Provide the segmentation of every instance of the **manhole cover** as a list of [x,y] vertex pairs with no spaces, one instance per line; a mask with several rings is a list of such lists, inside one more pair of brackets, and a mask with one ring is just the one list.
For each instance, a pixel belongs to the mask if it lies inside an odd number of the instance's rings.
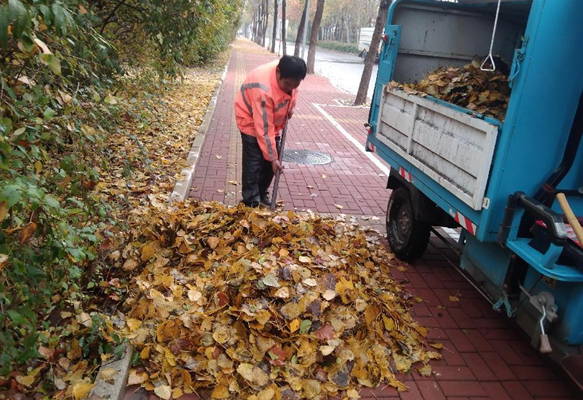
[[328,154],[316,151],[306,150],[295,150],[291,149],[289,150],[285,150],[283,156],[283,161],[295,163],[299,164],[314,165],[318,165],[327,164],[332,161],[332,157]]

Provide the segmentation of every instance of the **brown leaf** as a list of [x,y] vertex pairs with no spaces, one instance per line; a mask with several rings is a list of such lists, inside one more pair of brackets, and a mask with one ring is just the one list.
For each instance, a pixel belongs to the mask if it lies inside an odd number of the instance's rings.
[[124,263],[122,267],[123,270],[128,271],[132,271],[138,266],[138,262],[134,259],[127,259]]
[[333,327],[329,324],[326,324],[314,332],[316,336],[319,340],[324,340],[333,339],[335,335]]
[[21,230],[19,236],[19,240],[20,244],[23,244],[27,242],[33,235],[37,229],[37,224],[34,222],[30,222]]
[[214,250],[218,245],[220,241],[221,240],[217,237],[209,237],[207,240],[207,244],[208,244],[210,248]]

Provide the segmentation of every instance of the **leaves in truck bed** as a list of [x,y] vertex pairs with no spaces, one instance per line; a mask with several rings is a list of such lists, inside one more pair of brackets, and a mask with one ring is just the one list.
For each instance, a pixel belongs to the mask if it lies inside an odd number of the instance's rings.
[[480,70],[479,63],[474,62],[461,67],[442,67],[428,74],[424,79],[417,83],[405,83],[391,82],[389,87],[398,88],[413,94],[429,95],[469,109],[478,113],[503,121],[505,116],[510,94],[510,89],[508,85],[508,77],[500,71],[491,72]]

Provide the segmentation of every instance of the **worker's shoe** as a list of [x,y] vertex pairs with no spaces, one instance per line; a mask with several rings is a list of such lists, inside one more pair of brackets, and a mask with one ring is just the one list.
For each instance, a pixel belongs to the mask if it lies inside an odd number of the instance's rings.
[[243,201],[241,201],[241,203],[248,207],[255,208],[259,207],[261,203],[256,201],[247,202]]
[[272,204],[272,203],[268,195],[264,195],[266,196],[262,196],[260,201],[260,205],[267,208],[271,208]]

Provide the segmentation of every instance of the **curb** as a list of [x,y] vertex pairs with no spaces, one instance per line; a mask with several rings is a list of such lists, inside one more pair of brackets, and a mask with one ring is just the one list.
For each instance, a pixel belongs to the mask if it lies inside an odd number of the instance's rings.
[[229,56],[219,83],[211,100],[208,105],[208,108],[202,123],[199,129],[199,133],[195,138],[187,157],[187,161],[188,167],[181,170],[181,179],[177,180],[173,190],[169,198],[169,204],[179,201],[183,201],[188,197],[197,163],[204,143],[209,126],[215,111],[219,93],[222,88],[232,56],[232,50]]
[[133,349],[131,345],[127,344],[125,347],[124,355],[122,359],[104,364],[100,367],[94,386],[90,393],[89,400],[121,400],[125,394],[125,388],[127,381],[130,365],[133,353]]

